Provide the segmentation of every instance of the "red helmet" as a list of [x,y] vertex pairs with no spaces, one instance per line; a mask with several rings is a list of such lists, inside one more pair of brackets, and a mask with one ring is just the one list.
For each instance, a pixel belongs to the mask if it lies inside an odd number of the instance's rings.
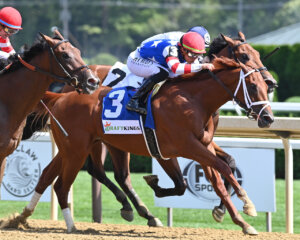
[[19,12],[19,11],[12,7],[5,7],[0,10],[0,24],[7,26],[8,28],[17,29],[22,29],[21,24],[22,26],[22,18],[20,13]]
[[180,45],[187,50],[196,54],[199,54],[206,53],[205,48],[205,44],[204,40],[198,33],[194,32],[188,32],[184,34],[180,40]]

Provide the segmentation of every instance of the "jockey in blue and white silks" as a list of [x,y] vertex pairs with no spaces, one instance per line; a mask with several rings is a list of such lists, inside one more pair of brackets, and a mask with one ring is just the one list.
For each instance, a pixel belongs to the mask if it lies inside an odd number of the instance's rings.
[[144,41],[144,43],[128,56],[127,65],[130,71],[137,76],[144,77],[145,79],[143,83],[136,93],[132,98],[127,105],[127,109],[138,112],[142,114],[147,114],[146,110],[141,103],[145,101],[145,97],[155,84],[164,80],[165,78],[192,72],[196,72],[205,69],[213,70],[214,66],[209,63],[199,63],[198,58],[205,53],[205,44],[203,39],[200,34],[193,32],[188,32],[183,34],[179,41],[171,39],[161,39]]

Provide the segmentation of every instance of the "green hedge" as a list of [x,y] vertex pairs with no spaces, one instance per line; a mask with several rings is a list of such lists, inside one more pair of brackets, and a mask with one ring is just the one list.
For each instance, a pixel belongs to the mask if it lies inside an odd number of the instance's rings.
[[[293,45],[281,45],[279,50],[273,55],[268,58],[264,61],[264,65],[270,70],[276,73],[278,77],[279,81],[279,86],[277,90],[278,101],[283,103],[287,99],[291,97],[300,95],[300,78],[299,80],[300,72],[299,64],[300,48],[300,44]],[[267,46],[261,45],[254,45],[253,47],[259,51],[263,60],[264,55],[265,56],[273,50],[279,46],[271,45]]]

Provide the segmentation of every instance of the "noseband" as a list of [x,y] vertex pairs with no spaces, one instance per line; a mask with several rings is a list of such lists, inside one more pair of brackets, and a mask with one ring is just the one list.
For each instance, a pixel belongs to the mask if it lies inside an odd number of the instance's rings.
[[[246,80],[245,82],[246,77],[255,72],[259,72],[258,71],[257,69],[253,69],[245,74],[242,69],[240,72],[240,75],[239,82],[233,96],[233,102],[235,102],[245,109],[247,116],[249,119],[254,120],[256,115],[259,118],[262,112],[266,107],[270,105],[270,103],[268,100],[264,101],[262,101],[252,102],[250,97],[248,91],[246,84]],[[243,90],[244,100],[245,104],[244,104],[238,100],[236,96],[239,89],[241,85],[243,86]],[[258,114],[253,110],[252,106],[256,106],[257,105],[266,105],[264,106],[263,106]]]
[[60,41],[52,48],[46,40],[47,45],[49,48],[49,54],[54,58],[56,62],[63,71],[65,73],[66,77],[62,77],[50,72],[44,70],[36,66],[34,66],[26,62],[18,55],[18,58],[21,63],[27,68],[32,71],[39,72],[67,83],[68,84],[72,86],[79,92],[81,92],[80,88],[79,90],[80,84],[77,77],[78,76],[74,76],[70,75],[73,74],[85,68],[87,70],[91,69],[86,65],[80,66],[80,67],[72,71],[71,74],[67,71],[55,55],[54,50],[61,44],[66,42],[70,42],[66,39],[64,39]]

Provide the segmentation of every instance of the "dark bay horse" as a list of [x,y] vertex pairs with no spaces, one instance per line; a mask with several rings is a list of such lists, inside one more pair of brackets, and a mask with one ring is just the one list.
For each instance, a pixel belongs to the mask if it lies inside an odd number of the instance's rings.
[[80,51],[69,43],[66,39],[63,39],[59,32],[56,32],[56,38],[51,38],[45,35],[41,34],[41,39],[28,50],[24,52],[21,56],[15,55],[9,59],[11,63],[0,75],[0,155],[0,163],[1,167],[0,182],[2,181],[3,174],[5,166],[5,158],[16,149],[21,139],[24,125],[26,121],[26,117],[38,103],[51,83],[54,81],[62,81],[73,85],[79,91],[90,94],[96,89],[99,79],[95,77],[91,70],[88,69],[80,55]]
[[[227,55],[232,58],[242,61],[248,66],[259,69],[269,86],[276,83],[276,82],[267,70],[262,64],[260,60],[259,53],[255,50],[247,43],[243,34],[239,32],[239,37],[236,39],[232,39],[223,35],[217,38],[212,42],[209,54],[210,58],[214,58],[214,55]],[[112,158],[114,165],[115,175],[118,182],[122,187],[135,205],[139,214],[148,219],[148,225],[155,226],[160,225],[160,223],[145,207],[141,207],[143,204],[134,191],[130,183],[129,172],[125,172],[124,169],[129,169],[129,154],[118,151],[113,151]],[[162,162],[162,165],[165,170],[172,179],[175,185],[174,189],[162,189],[157,185],[158,179],[152,176],[146,178],[151,187],[154,189],[157,196],[162,196],[181,195],[185,192],[186,186],[183,177],[178,165],[176,158],[174,158],[168,161]],[[132,210],[123,193],[106,177],[101,161],[96,164],[89,164],[89,173],[102,182],[110,189],[113,191],[117,198],[122,204],[121,214],[125,219],[130,220],[133,218],[132,214]],[[218,115],[214,115],[213,121],[210,121],[205,132],[202,141],[207,145],[211,142],[218,156],[228,162],[233,171],[235,164],[233,158],[225,152],[212,141],[212,137],[216,128],[218,120]],[[111,67],[112,66],[98,65],[89,66],[102,81],[103,81]],[[97,142],[91,152],[95,160],[101,153],[101,143]],[[225,206],[221,204],[220,208],[215,209],[213,213],[214,218],[219,220],[224,216],[220,216],[220,211],[217,210],[221,208],[221,213],[225,214]],[[58,170],[57,165],[54,169]],[[64,91],[68,91],[67,87]],[[227,183],[227,187],[231,187]],[[101,170],[94,170],[99,168]]]
[[[238,83],[241,69],[249,74],[246,78],[239,79],[245,84],[236,91],[236,98],[241,104],[245,104],[243,88],[250,95],[251,103],[251,109],[255,112],[260,127],[268,127],[273,121],[272,113],[267,101],[267,86],[260,73],[254,70],[227,58],[218,58],[213,61],[219,71],[215,74],[225,84],[225,88],[207,74],[199,73],[183,75],[165,84],[154,98],[152,102],[152,109],[157,127],[156,133],[163,157],[174,158],[181,156],[194,160],[201,164],[207,176],[210,180],[216,192],[228,209],[234,223],[242,227],[244,233],[251,234],[258,234],[254,228],[245,222],[232,203],[218,172],[225,176],[233,187],[237,195],[244,203],[244,211],[248,214],[256,213],[255,208],[251,201],[236,180],[227,164],[216,155],[212,144],[204,145],[201,141],[207,121],[218,108],[232,97],[224,88],[234,93]],[[54,137],[59,150],[58,154],[44,170],[36,189],[36,193],[21,215],[23,220],[31,215],[42,193],[52,182],[58,174],[59,176],[54,187],[67,224],[68,232],[74,231],[75,227],[67,203],[68,191],[78,172],[83,165],[88,154],[91,153],[99,140],[107,145],[111,155],[125,156],[129,152],[139,155],[149,156],[149,154],[142,135],[112,135],[104,134],[99,122],[102,109],[102,99],[111,89],[106,87],[102,87],[91,95],[77,95],[72,92],[65,94],[46,93],[43,99],[60,122],[66,127],[69,137],[65,138],[56,124],[51,122]],[[128,165],[124,162],[118,171],[125,180],[130,181]],[[99,156],[92,156],[95,166],[99,165]],[[169,166],[165,160],[157,159],[163,167]],[[101,174],[101,169],[94,168],[95,174]],[[174,170],[169,168],[168,173]],[[182,174],[179,168],[179,176]]]

